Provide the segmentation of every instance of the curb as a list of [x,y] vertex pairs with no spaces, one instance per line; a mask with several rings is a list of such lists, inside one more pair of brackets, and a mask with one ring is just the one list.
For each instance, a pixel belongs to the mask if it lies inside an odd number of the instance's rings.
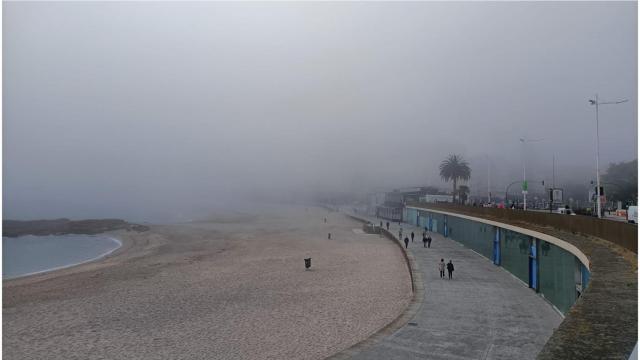
[[[373,346],[406,325],[416,314],[422,306],[424,299],[424,284],[422,280],[422,274],[413,255],[404,248],[401,242],[390,232],[381,228],[384,237],[396,244],[401,250],[407,264],[412,286],[412,297],[410,303],[401,314],[388,324],[375,332],[367,338],[355,344],[348,348],[326,358],[326,360],[342,360],[349,359],[364,350]],[[362,223],[368,223],[371,221],[346,213],[342,213],[346,216]]]

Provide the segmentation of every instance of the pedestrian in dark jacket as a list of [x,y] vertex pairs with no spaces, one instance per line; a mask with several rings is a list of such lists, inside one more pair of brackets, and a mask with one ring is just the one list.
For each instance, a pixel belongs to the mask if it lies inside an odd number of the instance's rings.
[[430,235],[427,237],[427,247],[430,248],[431,243],[432,239]]
[[390,223],[387,221],[386,224],[386,229],[389,230]]
[[415,235],[413,231],[412,231],[410,235],[411,235],[411,241],[413,244],[414,240],[414,237]]
[[409,238],[407,237],[404,238],[405,248],[408,248]]
[[427,245],[427,236],[426,238],[425,234],[423,234],[423,238],[422,239],[423,243],[423,247],[425,247],[426,249]]
[[452,279],[452,274],[454,270],[454,266],[452,262],[452,260],[451,259],[447,265],[446,265],[448,273],[449,279]]

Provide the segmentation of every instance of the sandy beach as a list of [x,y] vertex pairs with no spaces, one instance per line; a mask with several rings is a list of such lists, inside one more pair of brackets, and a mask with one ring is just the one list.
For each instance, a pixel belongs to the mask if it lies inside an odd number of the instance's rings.
[[[105,259],[54,272],[3,282],[3,356],[9,359],[323,359],[366,338],[395,319],[409,305],[411,286],[407,267],[399,248],[386,239],[357,232],[361,225],[341,214],[317,208],[291,207],[283,209],[211,217],[205,221],[171,225],[157,225],[142,233],[119,231],[111,234],[123,241],[123,246]],[[304,271],[304,257],[312,257],[312,270]],[[332,232],[332,240],[327,239],[327,232]]]

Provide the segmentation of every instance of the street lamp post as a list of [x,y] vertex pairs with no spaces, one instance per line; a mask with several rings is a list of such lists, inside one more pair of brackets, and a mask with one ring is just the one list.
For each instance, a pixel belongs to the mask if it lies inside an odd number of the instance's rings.
[[508,192],[510,187],[515,184],[521,181],[517,180],[508,185],[505,191],[505,206],[508,206]]
[[596,190],[597,214],[598,218],[601,218],[601,202],[600,185],[599,162],[599,105],[616,104],[627,102],[629,100],[625,99],[620,101],[604,102],[600,102],[598,98],[598,94],[595,95],[595,100],[589,98],[589,102],[591,105],[595,105],[596,111],[596,168],[597,186]]
[[491,204],[491,192],[490,188],[491,184],[490,169],[490,162],[488,154],[487,156],[487,172],[488,170],[487,187],[488,203]]
[[[509,205],[508,204],[508,192],[511,186],[521,182],[520,180],[517,180],[512,182],[506,187],[505,194],[505,206]],[[542,181],[543,186],[544,185],[544,181]],[[534,180],[534,182],[538,182],[536,181]]]
[[527,206],[527,202],[526,197],[528,190],[528,189],[526,181],[526,158],[525,143],[530,142],[536,142],[544,140],[545,139],[536,139],[534,140],[523,138],[518,139],[522,142],[523,160],[523,191],[522,189],[523,197],[523,210],[525,210],[526,212]]
[[[604,191],[604,187],[609,185],[617,187],[620,190],[624,190],[624,187],[621,185],[617,183],[607,182],[601,182],[602,186],[603,184],[603,189]],[[593,185],[593,180],[591,180],[590,183],[590,185]],[[605,194],[607,193],[606,191]]]

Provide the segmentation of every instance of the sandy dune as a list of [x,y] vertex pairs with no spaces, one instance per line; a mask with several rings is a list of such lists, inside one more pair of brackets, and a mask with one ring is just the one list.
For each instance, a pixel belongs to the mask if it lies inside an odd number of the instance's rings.
[[[105,260],[49,274],[3,282],[3,355],[9,359],[322,359],[367,337],[396,318],[409,303],[411,287],[407,269],[399,249],[388,240],[375,236],[354,232],[360,225],[339,213],[329,213],[323,209],[296,207],[252,214],[177,225],[154,226],[146,233],[121,232],[116,233],[125,243],[122,249]],[[312,271],[304,271],[303,257],[313,257]],[[332,232],[332,240],[327,239],[327,232]]]

